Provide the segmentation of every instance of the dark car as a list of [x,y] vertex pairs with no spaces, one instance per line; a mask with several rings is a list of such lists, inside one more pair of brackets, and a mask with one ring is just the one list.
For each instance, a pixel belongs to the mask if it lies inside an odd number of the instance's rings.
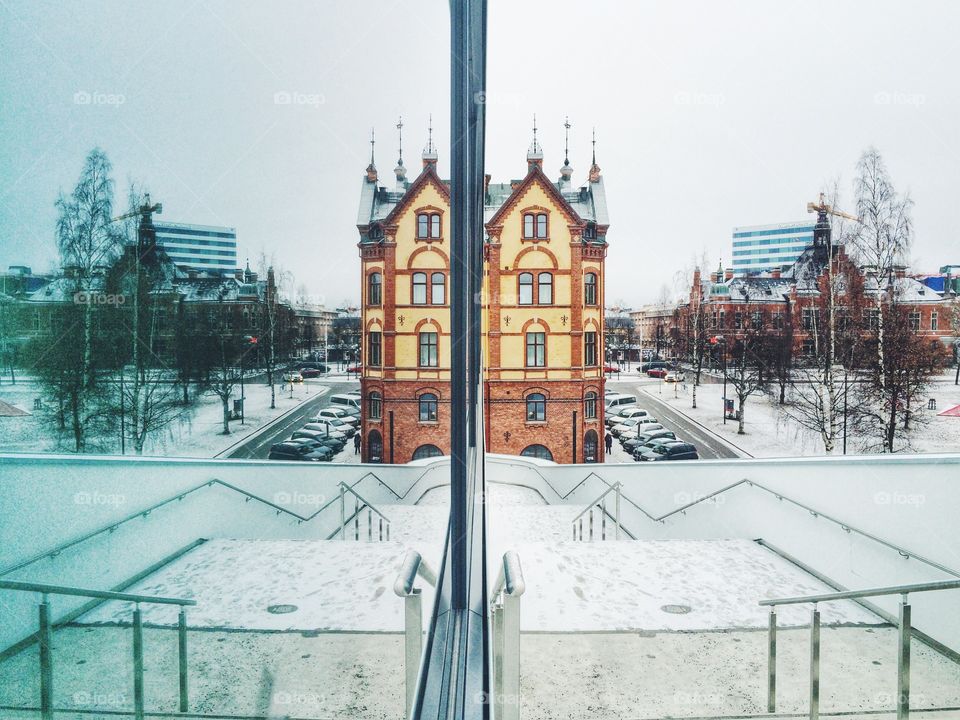
[[332,459],[333,453],[331,449],[320,446],[313,446],[301,443],[282,442],[272,445],[268,458],[272,460],[305,461],[328,461]]
[[304,369],[309,369],[318,371],[320,373],[324,373],[328,372],[328,367],[322,363],[309,361],[303,361],[305,362],[300,362],[297,368],[291,368],[294,369],[300,369],[301,371]]
[[299,371],[302,378],[306,379],[320,377],[323,373],[318,369],[310,367],[302,367]]
[[646,444],[650,441],[655,439],[672,440],[676,440],[675,432],[665,429],[640,433],[637,437],[626,440],[623,444],[624,449],[631,454],[638,448]]
[[651,452],[641,455],[641,461],[664,461],[687,460],[698,460],[699,456],[696,449],[692,444],[681,442],[665,443],[653,448]]
[[654,361],[646,362],[641,365],[641,372],[645,373],[652,369],[661,368],[668,368],[671,366],[670,362],[657,360],[658,361]]
[[322,438],[318,439],[303,437],[298,438],[289,438],[284,442],[301,444],[316,448],[321,447],[329,449],[334,456],[345,446],[342,440],[331,438]]

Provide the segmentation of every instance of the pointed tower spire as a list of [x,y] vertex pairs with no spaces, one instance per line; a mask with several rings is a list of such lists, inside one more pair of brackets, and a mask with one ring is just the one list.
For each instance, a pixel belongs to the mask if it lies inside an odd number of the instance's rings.
[[533,138],[527,154],[528,170],[535,166],[542,166],[543,156],[542,149],[537,139],[537,133],[536,116],[534,113],[533,118]]
[[561,185],[569,185],[573,174],[573,169],[570,165],[569,160],[569,129],[572,127],[567,116],[565,116],[564,129],[565,127],[565,152],[564,165],[560,168],[561,178]]
[[596,145],[595,128],[592,129],[592,164],[589,173],[589,182],[594,183],[599,182],[601,173],[601,170],[596,161]]
[[436,165],[438,158],[437,152],[432,140],[432,112],[429,116],[428,125],[428,142],[423,152],[422,158],[424,167],[431,164]]
[[377,182],[378,177],[374,159],[375,143],[375,132],[374,128],[371,128],[370,141],[371,148],[370,163],[366,170],[366,174],[368,182]]
[[400,116],[396,127],[398,131],[398,151],[399,155],[398,159],[398,163],[395,169],[395,173],[397,182],[397,190],[400,191],[406,188],[406,169],[403,163],[402,150],[402,131],[403,125],[402,116]]

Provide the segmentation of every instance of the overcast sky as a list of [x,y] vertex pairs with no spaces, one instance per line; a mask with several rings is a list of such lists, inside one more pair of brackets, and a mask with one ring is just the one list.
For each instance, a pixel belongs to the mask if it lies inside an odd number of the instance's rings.
[[[802,220],[807,201],[837,177],[848,194],[857,157],[871,143],[881,150],[899,188],[910,191],[916,203],[915,270],[928,271],[959,261],[956,198],[960,185],[960,2],[786,2],[782,0],[681,2],[491,0],[489,17],[487,163],[495,181],[522,177],[535,112],[549,176],[556,176],[563,161],[563,116],[570,115],[573,180],[583,183],[590,161],[590,130],[597,127],[597,158],[606,179],[611,219],[607,299],[633,306],[653,300],[695,253],[729,262],[732,226]],[[142,183],[164,204],[163,220],[236,226],[241,258],[267,252],[321,300],[333,306],[358,298],[356,210],[372,125],[377,131],[376,157],[381,179],[390,183],[397,158],[396,117],[403,115],[406,166],[417,171],[431,111],[443,176],[449,172],[449,6],[440,0],[362,0],[242,3],[216,0],[145,2],[0,0],[0,265],[25,264],[47,271],[55,264],[53,203],[60,188],[70,190],[91,147],[101,146],[113,162],[119,197],[130,178]],[[294,93],[291,104],[277,104],[277,93]]]

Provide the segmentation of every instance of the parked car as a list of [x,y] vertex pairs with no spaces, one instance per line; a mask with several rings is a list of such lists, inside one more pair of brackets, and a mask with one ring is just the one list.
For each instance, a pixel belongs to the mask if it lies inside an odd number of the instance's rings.
[[315,422],[319,419],[324,418],[336,418],[355,427],[359,426],[359,412],[355,415],[351,414],[346,408],[340,407],[327,407],[319,411],[316,419],[311,419],[311,422]]
[[683,382],[685,379],[685,373],[681,370],[673,370],[675,371],[670,371],[665,374],[664,379],[665,382]]
[[304,425],[302,429],[307,430],[319,431],[344,442],[349,437],[356,432],[352,427],[349,428],[351,432],[349,435],[345,431],[338,428],[325,419],[317,422],[310,422]]
[[667,443],[676,442],[676,439],[672,439],[663,437],[665,438],[655,438],[636,446],[632,454],[635,461],[642,461],[642,455],[650,453],[654,447]]
[[320,377],[323,373],[321,371],[315,368],[309,367],[302,367],[299,372],[302,378],[304,379]]
[[622,369],[618,366],[610,365],[605,365],[603,368],[604,373],[620,373]]
[[351,407],[356,409],[359,413],[360,407],[360,398],[359,394],[344,393],[342,394],[336,394],[330,397],[330,404],[334,407],[342,407],[349,411]]
[[637,402],[636,396],[624,394],[616,394],[614,395],[609,395],[604,398],[605,404],[605,412],[609,412],[629,406],[636,406]]
[[665,378],[669,371],[664,367],[653,367],[646,372],[649,377],[661,378]]
[[362,371],[362,365],[355,365],[347,367],[346,371],[347,373],[360,374]]
[[333,452],[339,452],[345,445],[345,438],[336,438],[321,431],[313,429],[301,429],[294,432],[290,439],[293,440],[304,438],[318,441],[320,444],[328,446]]
[[669,369],[671,364],[667,361],[659,360],[653,360],[653,361],[642,363],[640,370],[645,373],[652,369],[663,368]]
[[268,459],[274,460],[307,461],[331,461],[333,454],[329,448],[319,446],[315,447],[299,443],[287,442],[272,444]]
[[621,423],[625,420],[636,417],[646,417],[649,413],[645,410],[634,407],[626,407],[615,413],[606,414],[605,423],[609,428]]
[[290,442],[304,444],[313,447],[324,447],[329,449],[334,455],[344,447],[343,441],[332,438],[324,438],[320,439],[302,438],[290,438],[285,442]]
[[664,429],[663,425],[656,422],[646,424],[638,424],[627,430],[621,432],[619,439],[622,445],[628,440],[637,437],[642,433],[657,430]]
[[662,428],[639,433],[634,437],[626,438],[622,444],[625,450],[632,454],[639,447],[655,439],[674,440],[676,437],[674,432],[665,428]]
[[610,431],[614,437],[619,437],[621,433],[631,429],[639,422],[640,418],[625,418],[620,422],[611,426]]
[[303,381],[303,377],[299,371],[288,371],[283,374],[282,378],[284,382],[294,383]]
[[662,461],[695,460],[700,458],[694,445],[680,441],[676,441],[669,443],[664,443],[654,447],[649,453],[642,454],[640,459],[643,461]]
[[302,361],[299,365],[300,369],[307,368],[319,371],[320,373],[324,373],[328,372],[328,367],[324,364],[319,362],[309,361]]
[[323,424],[332,431],[336,431],[342,433],[348,438],[352,438],[358,429],[352,424],[334,417],[319,416],[310,420],[310,425],[319,424]]

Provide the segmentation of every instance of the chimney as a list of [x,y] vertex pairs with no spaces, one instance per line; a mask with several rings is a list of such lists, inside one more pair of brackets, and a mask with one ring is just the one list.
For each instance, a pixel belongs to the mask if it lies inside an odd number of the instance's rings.
[[780,279],[781,277],[781,272],[780,268],[775,268],[771,270],[771,277],[774,279]]

